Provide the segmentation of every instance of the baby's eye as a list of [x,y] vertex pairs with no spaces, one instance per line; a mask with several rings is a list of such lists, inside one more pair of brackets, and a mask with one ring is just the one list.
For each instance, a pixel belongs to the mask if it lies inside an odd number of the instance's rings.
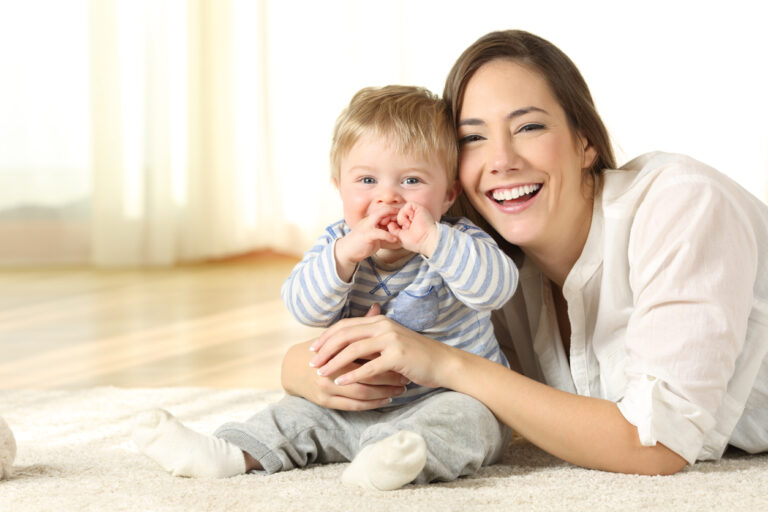
[[403,180],[403,184],[408,185],[414,185],[419,183],[422,181],[418,178],[414,177],[408,177]]
[[364,184],[375,184],[376,182],[375,178],[367,176],[365,177],[363,177],[359,180]]

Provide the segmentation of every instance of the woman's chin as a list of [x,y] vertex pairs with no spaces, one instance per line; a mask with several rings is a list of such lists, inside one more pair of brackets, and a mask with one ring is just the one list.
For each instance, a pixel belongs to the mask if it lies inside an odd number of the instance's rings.
[[525,220],[520,219],[513,222],[506,216],[499,217],[495,216],[488,216],[486,218],[497,232],[503,238],[508,242],[515,245],[522,246],[534,245],[538,236],[539,230],[533,225]]

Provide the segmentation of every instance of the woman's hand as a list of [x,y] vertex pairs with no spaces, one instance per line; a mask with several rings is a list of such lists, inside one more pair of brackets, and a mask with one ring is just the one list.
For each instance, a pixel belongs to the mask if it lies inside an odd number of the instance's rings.
[[[419,334],[381,315],[341,320],[328,329],[311,345],[316,354],[309,363],[317,369],[320,376],[332,378],[337,385],[345,386],[354,385],[393,371],[420,385],[428,387],[450,387],[446,379],[450,374],[450,363],[461,351]],[[370,361],[356,368],[350,366],[356,361],[366,359]]]
[[[372,409],[387,405],[392,398],[403,393],[408,379],[394,372],[386,372],[364,380],[352,385],[342,386],[333,382],[337,376],[358,369],[364,361],[352,362],[340,368],[337,372],[324,376],[318,375],[317,370],[311,367],[309,362],[316,355],[309,349],[313,342],[307,342],[295,345],[288,350],[283,361],[282,372],[282,385],[289,394],[303,397],[323,407],[344,410],[363,410]],[[379,306],[375,304],[369,314],[376,316],[379,312]]]

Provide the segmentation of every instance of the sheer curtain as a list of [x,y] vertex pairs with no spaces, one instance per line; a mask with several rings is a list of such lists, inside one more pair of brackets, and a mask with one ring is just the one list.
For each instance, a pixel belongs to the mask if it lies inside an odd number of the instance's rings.
[[[98,0],[90,3],[93,163],[91,260],[97,264],[163,264],[233,255],[261,246],[288,247],[284,239],[263,229],[265,225],[280,226],[284,221],[279,191],[271,173],[265,79],[264,11],[260,3],[220,1],[140,1]],[[238,59],[247,52],[248,66]]]
[[102,266],[162,265],[224,257],[263,248],[301,254],[328,223],[340,217],[341,209],[328,177],[328,151],[333,121],[354,92],[363,86],[393,83],[419,84],[441,93],[443,80],[454,60],[468,44],[490,29],[521,28],[543,35],[565,50],[581,68],[616,143],[621,161],[655,149],[686,152],[724,171],[764,200],[768,195],[768,69],[762,64],[768,41],[757,7],[747,0],[733,0],[726,9],[697,2],[648,0],[640,10],[605,1],[535,3],[500,0],[359,1],[349,0],[0,0],[0,264],[83,263]]
[[[274,172],[274,155],[267,73],[267,3],[239,0],[102,0],[58,2],[35,0],[21,6],[1,5],[6,26],[40,27],[33,36],[20,28],[6,32],[6,45],[25,48],[17,63],[16,89],[2,102],[4,146],[0,167],[0,263],[85,262],[101,266],[136,265],[163,265],[229,256],[261,248],[300,253],[317,234],[320,224],[337,215],[324,157],[314,161],[318,178],[307,183],[299,175],[308,167],[302,139],[309,137],[326,146],[328,130],[316,135],[305,129],[311,108],[294,121],[297,135],[287,167],[293,174]],[[286,210],[282,196],[292,187],[297,203]],[[52,96],[50,111],[36,103]],[[14,143],[14,137],[30,147],[26,149]],[[36,83],[40,85],[32,92],[25,87]],[[39,131],[36,121],[49,129]]]

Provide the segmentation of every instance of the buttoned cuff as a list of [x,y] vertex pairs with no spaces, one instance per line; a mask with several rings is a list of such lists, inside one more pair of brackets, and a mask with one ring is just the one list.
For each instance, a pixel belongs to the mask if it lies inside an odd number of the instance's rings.
[[654,446],[659,442],[681,456],[691,465],[696,461],[702,449],[706,435],[714,428],[715,420],[709,413],[670,390],[666,382],[650,374],[645,374],[630,381],[624,396],[617,404],[624,417],[637,428],[640,441],[643,446]]

